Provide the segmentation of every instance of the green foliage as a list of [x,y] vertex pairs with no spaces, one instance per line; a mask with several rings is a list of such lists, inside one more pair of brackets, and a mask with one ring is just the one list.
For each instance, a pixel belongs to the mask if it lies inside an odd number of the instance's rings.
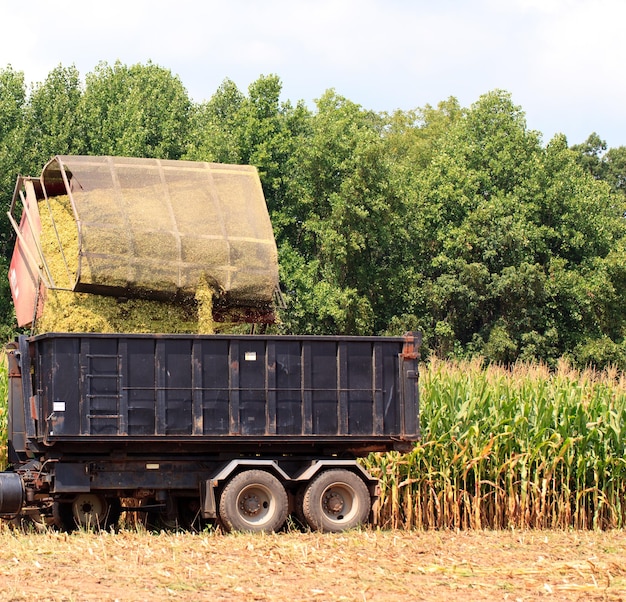
[[[602,334],[601,317],[607,314],[607,304],[620,304],[610,291],[614,291],[620,274],[601,268],[617,242],[624,237],[623,202],[609,191],[609,187],[583,171],[562,137],[556,137],[544,149],[537,133],[527,130],[522,110],[513,105],[508,94],[496,91],[481,98],[464,116],[456,121],[441,142],[441,149],[419,176],[419,190],[416,202],[415,230],[427,233],[427,238],[413,248],[413,257],[426,281],[420,288],[428,293],[421,298],[417,289],[412,298],[419,302],[411,313],[431,317],[426,328],[430,347],[439,352],[453,352],[460,346],[467,352],[478,353],[493,361],[510,362],[520,358],[539,358],[552,363],[568,351],[572,351],[587,337]],[[623,321],[613,313],[613,335],[622,338]],[[454,341],[437,333],[444,322],[454,334]]]
[[626,147],[620,146],[621,147],[609,149],[603,158],[606,169],[602,179],[610,185],[611,189],[623,195],[626,195]]
[[27,92],[23,73],[15,71],[9,66],[0,72],[0,198],[5,209],[0,212],[0,252],[6,255],[9,251],[12,237],[11,230],[6,214],[14,188],[16,177],[23,169],[23,155],[25,128],[24,113],[26,109]]
[[81,146],[81,122],[79,112],[82,95],[82,88],[79,73],[75,67],[66,68],[59,66],[51,72],[43,83],[35,85],[30,95],[26,117],[25,147],[29,157],[29,174],[36,174],[53,155],[77,153]]
[[238,114],[245,97],[239,90],[234,82],[227,79],[221,85],[210,100],[194,107],[191,112],[190,123],[190,141],[186,154],[186,159],[237,164],[241,163],[241,159],[238,139],[236,132],[239,123]]
[[[385,116],[385,139],[387,152],[392,156],[394,163],[404,164],[409,172],[417,172],[427,167],[438,149],[439,140],[458,119],[462,118],[465,113],[456,99],[451,97],[445,101],[440,102],[436,109],[429,105],[421,109],[406,111],[397,110],[390,116]],[[405,176],[411,176],[408,172]]]
[[571,150],[575,153],[577,161],[582,168],[591,174],[597,179],[607,182],[613,191],[622,195],[626,195],[626,147],[622,146],[617,148],[607,149],[606,141],[602,140],[598,134],[593,132],[584,143],[571,146]]
[[[409,198],[403,194],[401,180],[387,151],[383,121],[380,116],[366,110],[329,90],[317,102],[317,112],[310,117],[310,138],[296,153],[298,168],[289,184],[285,214],[290,215],[296,227],[289,231],[289,244],[314,271],[313,281],[325,283],[322,297],[305,301],[306,308],[298,307],[296,314],[308,313],[327,303],[324,299],[329,288],[335,290],[338,310],[330,320],[327,315],[323,322],[330,332],[343,332],[353,334],[371,334],[386,329],[394,316],[403,312],[407,283],[415,279],[414,267],[406,262],[406,248],[410,244],[408,226]],[[286,290],[293,291],[296,305],[312,294],[316,295],[316,289],[304,289],[292,278],[286,282]],[[291,320],[289,324],[292,329],[301,329],[307,324],[319,322],[312,313],[304,322]]]
[[599,135],[593,132],[584,143],[572,146],[571,148],[577,155],[577,161],[581,167],[593,175],[596,179],[603,179],[606,172],[606,165],[602,159],[602,155],[607,149],[607,145],[605,141],[601,139]]
[[86,78],[86,84],[79,111],[82,125],[83,145],[79,152],[86,154],[132,156],[180,159],[185,149],[191,103],[186,91],[178,77],[172,75],[170,71],[149,62],[145,65],[138,64],[129,67],[117,62],[112,66],[102,62]]

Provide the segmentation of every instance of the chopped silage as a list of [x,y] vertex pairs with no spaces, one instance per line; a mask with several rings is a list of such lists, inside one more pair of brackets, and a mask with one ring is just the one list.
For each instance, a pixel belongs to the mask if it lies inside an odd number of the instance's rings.
[[85,293],[77,293],[72,291],[77,276],[79,247],[77,226],[68,196],[57,196],[40,202],[40,212],[42,228],[40,240],[43,254],[54,285],[47,289],[43,311],[36,324],[36,330],[40,332],[59,332],[184,333],[210,334],[216,331],[212,316],[213,291],[204,279],[197,285],[196,298],[182,302],[178,300],[170,302],[138,298],[123,298]]

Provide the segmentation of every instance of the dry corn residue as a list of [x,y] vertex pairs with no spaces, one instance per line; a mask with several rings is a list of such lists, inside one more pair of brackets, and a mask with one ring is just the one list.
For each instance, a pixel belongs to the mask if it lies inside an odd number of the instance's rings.
[[212,316],[213,291],[204,279],[197,284],[196,297],[185,302],[177,301],[170,302],[138,298],[122,298],[86,293],[77,293],[72,291],[77,276],[79,251],[78,230],[71,206],[69,197],[64,195],[40,201],[39,206],[42,227],[40,240],[42,252],[54,287],[47,289],[43,311],[36,324],[37,331],[46,332],[159,333],[187,333],[210,334],[216,331]]

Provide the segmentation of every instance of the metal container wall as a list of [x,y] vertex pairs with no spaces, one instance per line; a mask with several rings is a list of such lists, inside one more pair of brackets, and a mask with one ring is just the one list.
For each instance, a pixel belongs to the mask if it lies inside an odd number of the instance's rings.
[[22,362],[22,375],[31,370],[38,438],[48,444],[66,440],[155,440],[265,440],[269,438],[291,441],[314,439],[386,440],[416,441],[419,434],[417,378],[417,357],[404,353],[406,339],[386,337],[244,336],[60,334],[48,333],[28,339],[29,367]]

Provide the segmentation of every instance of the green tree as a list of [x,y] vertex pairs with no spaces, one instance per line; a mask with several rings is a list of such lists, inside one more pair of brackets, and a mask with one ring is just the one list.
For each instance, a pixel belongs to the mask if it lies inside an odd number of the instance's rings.
[[23,159],[25,128],[24,120],[27,98],[27,92],[23,73],[14,70],[10,65],[0,71],[0,184],[2,209],[0,216],[0,338],[6,340],[13,331],[14,315],[8,284],[8,268],[13,236],[6,213],[11,201],[17,175],[24,172],[25,165]]
[[424,238],[415,246],[413,258],[425,280],[412,297],[416,304],[414,313],[428,316],[427,339],[432,348],[442,352],[466,351],[485,354],[489,359],[506,362],[533,357],[552,361],[587,338],[602,334],[598,318],[608,311],[606,304],[593,297],[589,290],[611,289],[614,274],[598,268],[624,234],[623,205],[608,188],[578,166],[576,153],[568,149],[564,137],[557,137],[543,149],[538,133],[527,129],[523,112],[511,102],[510,95],[499,90],[483,96],[452,128],[442,141],[441,148],[421,175],[415,210],[414,231],[424,231]]
[[383,136],[384,122],[382,118],[329,90],[317,102],[317,110],[311,119],[309,134],[295,154],[295,176],[290,182],[291,202],[290,217],[294,226],[281,248],[287,289],[290,294],[293,313],[286,318],[292,330],[360,334],[370,334],[383,330],[402,302],[402,289],[397,286],[401,276],[403,249],[408,243],[404,226],[404,202],[396,188],[397,182]]
[[614,191],[626,196],[626,146],[622,146],[609,149],[603,157],[603,161],[605,168],[603,175],[603,179],[609,184]]
[[449,129],[464,113],[456,98],[452,97],[439,103],[436,108],[426,104],[424,108],[406,111],[397,110],[392,115],[384,115],[385,125],[384,134],[387,150],[395,162],[407,164],[410,168],[411,173],[417,173],[428,166],[438,149],[440,139]]
[[622,146],[607,150],[606,141],[602,140],[598,134],[593,132],[584,143],[570,147],[577,157],[577,162],[597,179],[607,182],[614,191],[626,196],[626,147]]
[[14,70],[9,66],[0,72],[0,190],[2,190],[2,205],[3,209],[0,216],[0,244],[2,248],[2,256],[6,257],[10,251],[8,244],[12,237],[11,230],[6,217],[6,212],[11,201],[17,175],[23,172],[25,166],[23,156],[25,145],[25,114],[27,103],[27,92],[23,73]]
[[597,133],[593,132],[584,143],[571,146],[571,150],[575,152],[577,156],[577,161],[581,167],[593,175],[597,179],[605,179],[606,166],[603,160],[603,155],[607,149],[607,145],[606,141],[601,139]]
[[187,159],[224,163],[237,164],[241,163],[240,141],[237,132],[239,125],[238,115],[245,97],[231,79],[225,79],[209,101],[193,106],[190,121],[189,143],[186,153]]
[[179,78],[166,69],[149,62],[145,65],[137,64],[129,67],[117,62],[112,66],[102,62],[86,78],[86,85],[81,104],[81,120],[83,124],[83,144],[79,152],[86,154],[108,154],[120,156],[137,156],[176,159],[180,159],[186,149],[191,102]]
[[82,86],[79,73],[74,66],[66,68],[58,66],[49,74],[44,82],[34,86],[30,96],[26,116],[26,140],[25,149],[29,158],[29,174],[37,175],[44,164],[54,155],[78,153],[81,145],[81,125],[79,109],[82,97]]

